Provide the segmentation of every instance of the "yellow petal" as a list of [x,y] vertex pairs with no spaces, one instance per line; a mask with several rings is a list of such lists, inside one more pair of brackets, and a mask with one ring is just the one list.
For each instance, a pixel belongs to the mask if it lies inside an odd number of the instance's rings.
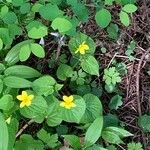
[[89,48],[89,46],[85,44],[84,47],[85,50],[88,50]]
[[31,104],[31,100],[27,100],[29,101],[26,101],[25,105],[28,106],[32,105]]
[[73,100],[73,96],[72,95],[67,98],[69,98],[69,102],[72,102]]
[[85,50],[83,49],[81,50],[80,51],[81,54],[85,54]]
[[64,94],[63,99],[66,103],[68,100],[68,96],[65,96]]
[[28,100],[32,100],[34,97],[34,95],[29,95],[28,98]]
[[61,102],[60,105],[61,107],[65,107],[65,102]]
[[21,102],[20,104],[20,108],[22,108],[26,105],[25,102]]
[[22,95],[23,97],[27,97],[28,95],[29,94],[25,91],[22,91]]
[[17,98],[18,100],[23,101],[24,97],[23,99],[22,95],[18,95]]

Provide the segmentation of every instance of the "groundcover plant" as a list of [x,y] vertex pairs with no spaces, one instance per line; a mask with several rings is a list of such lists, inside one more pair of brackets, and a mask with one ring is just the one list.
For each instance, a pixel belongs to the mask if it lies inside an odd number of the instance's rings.
[[[149,83],[146,79],[150,73],[146,64],[148,64],[149,56],[148,42],[150,38],[148,27],[150,26],[149,20],[148,9],[149,2],[145,0],[141,1],[131,0],[0,0],[0,150],[115,150],[119,149],[124,150],[145,150],[149,149],[150,116],[149,91],[144,87]],[[142,84],[139,82],[142,76],[143,78]],[[144,71],[141,69],[145,67]]]

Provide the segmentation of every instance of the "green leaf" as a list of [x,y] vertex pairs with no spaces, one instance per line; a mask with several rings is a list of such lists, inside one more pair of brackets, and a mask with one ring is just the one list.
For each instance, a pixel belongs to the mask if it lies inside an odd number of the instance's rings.
[[103,8],[104,9],[102,9],[96,13],[95,19],[97,24],[102,28],[106,28],[108,26],[111,21],[111,14],[108,10]]
[[31,50],[33,54],[39,58],[44,58],[45,56],[45,52],[42,46],[38,44],[35,43],[31,45]]
[[130,143],[126,146],[128,146],[128,150],[143,150],[142,145],[139,141],[138,143],[133,142],[131,143]]
[[79,137],[78,137],[74,135],[64,135],[62,136],[66,139],[64,140],[70,143],[69,144],[73,147],[74,150],[78,150],[81,149],[81,146]]
[[57,5],[53,5],[49,3],[49,4],[46,5],[41,7],[40,8],[39,12],[42,17],[46,20],[48,20],[52,21],[56,18],[58,17],[62,17],[63,16],[63,12],[59,9]]
[[22,5],[24,2],[24,0],[12,0],[12,4],[17,7]]
[[10,122],[10,124],[8,124],[8,130],[9,136],[8,149],[6,150],[12,150],[13,149],[16,137],[16,134],[18,130],[19,123],[17,119],[13,118],[12,118]]
[[13,12],[9,12],[6,14],[5,15],[3,18],[4,23],[8,24],[12,24],[17,22],[17,17],[15,13]]
[[8,13],[9,9],[6,5],[5,5],[1,7],[0,16],[2,18]]
[[1,112],[0,113],[0,132],[1,130],[0,135],[0,149],[3,150],[7,150],[8,148],[8,129],[4,118]]
[[82,69],[86,72],[92,75],[96,75],[99,76],[99,65],[96,59],[92,56],[88,56],[87,58],[82,60],[81,65]]
[[58,144],[58,135],[56,134],[51,135],[50,133],[46,133],[48,132],[43,129],[42,129],[37,133],[37,137],[45,143],[52,149],[54,149]]
[[3,82],[1,78],[0,80],[0,95],[2,93],[3,89]]
[[3,46],[3,42],[1,38],[0,39],[0,50],[2,50]]
[[4,73],[7,77],[9,75],[25,78],[32,78],[39,77],[41,75],[40,72],[39,72],[36,70],[30,67],[23,65],[16,65],[12,66],[8,68],[4,71]]
[[12,88],[26,88],[31,87],[32,82],[29,81],[25,79],[19,77],[13,76],[7,76],[9,77],[5,77],[4,80],[3,79],[5,85]]
[[138,125],[146,132],[150,132],[150,115],[145,114],[145,115],[142,116],[138,118]]
[[136,6],[133,4],[127,4],[121,9],[124,11],[128,13],[132,13],[136,11],[137,10],[137,6]]
[[5,95],[4,96],[0,98],[0,109],[7,111],[11,109],[14,105],[13,98],[11,95],[7,94]]
[[31,7],[30,3],[23,3],[20,8],[20,10],[21,14],[25,14],[30,12],[30,7]]
[[33,39],[39,39],[47,35],[48,35],[48,28],[41,23],[42,22],[37,21],[33,21],[29,23],[26,27],[26,28],[28,32],[28,36]]
[[20,112],[24,117],[29,118],[34,120],[35,122],[40,123],[44,120],[46,113],[48,107],[45,99],[41,96],[35,96],[35,97],[32,101],[31,105],[27,107],[27,106],[20,109]]
[[75,95],[74,96],[74,102],[76,105],[77,106],[70,109],[67,109],[63,107],[60,106],[60,111],[62,119],[67,122],[72,122],[79,123],[80,121],[80,120],[85,112],[85,106],[86,108],[84,100],[83,101],[82,97]]
[[44,76],[35,80],[32,85],[33,90],[39,95],[43,95],[47,96],[53,93],[54,91],[54,86],[56,83],[55,79],[50,76],[46,75],[48,76]]
[[34,41],[32,40],[28,40],[24,41],[18,44],[13,47],[12,48],[7,54],[5,58],[5,60],[8,64],[9,66],[12,65],[13,65],[19,61],[19,56],[20,50],[23,45],[28,43],[32,43]]
[[130,25],[130,20],[129,15],[125,12],[121,11],[119,14],[120,20],[122,24],[126,26],[126,27]]
[[119,136],[121,138],[131,136],[132,136],[134,135],[129,132],[121,128],[115,127],[108,127],[104,129],[106,130],[104,131],[109,131],[113,132]]
[[114,144],[119,144],[123,143],[123,142],[118,135],[113,132],[109,131],[103,131],[102,133],[102,137],[106,142]]
[[105,5],[111,6],[113,4],[114,0],[105,0]]
[[51,26],[54,30],[58,29],[59,32],[62,33],[69,31],[72,27],[72,25],[70,21],[64,18],[57,18],[55,19],[54,19],[51,25]]
[[118,30],[119,32],[118,25],[116,24],[111,23],[107,28],[107,31],[109,38],[116,40],[117,40],[118,36]]
[[87,94],[83,96],[83,98],[85,101],[86,105],[86,109],[84,114],[80,122],[81,123],[90,123],[92,122],[97,118],[102,115],[102,110],[103,112],[102,107],[102,105],[98,97],[92,94]]
[[90,126],[87,131],[85,135],[85,146],[88,147],[92,145],[98,140],[101,135],[102,130],[103,126],[103,117],[102,116],[98,118],[94,120],[94,121]]
[[109,104],[109,108],[112,110],[113,109],[117,110],[119,107],[120,106],[123,104],[122,99],[123,98],[119,95],[116,95],[112,97],[110,103]]
[[59,103],[57,102],[53,102],[49,104],[49,106],[47,114],[47,124],[52,127],[55,126],[59,125],[62,121],[59,111],[60,110]]
[[65,64],[60,64],[57,70],[57,74],[56,72],[58,78],[61,80],[65,81],[67,78],[72,77],[73,73],[73,69],[69,66]]
[[20,50],[19,57],[20,61],[22,61],[22,62],[27,60],[30,56],[31,52],[30,45],[28,44],[24,45],[23,45]]

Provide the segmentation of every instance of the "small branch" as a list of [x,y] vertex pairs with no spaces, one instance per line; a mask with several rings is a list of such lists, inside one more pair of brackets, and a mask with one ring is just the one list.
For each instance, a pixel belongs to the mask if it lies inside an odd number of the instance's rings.
[[21,135],[24,130],[35,121],[33,120],[31,120],[25,124],[18,132],[16,135],[16,138]]
[[[150,52],[150,47],[142,56],[139,62],[137,70],[136,79],[136,91],[137,99],[136,97],[138,109],[139,117],[142,115],[141,107],[140,96],[140,87],[139,89],[140,85],[140,72],[142,64],[143,61],[146,55]],[[144,149],[147,150],[146,142],[145,139],[145,135],[143,131],[142,132],[142,137],[143,141]]]
[[108,69],[115,58],[118,53],[119,52],[116,52],[110,61],[107,67]]

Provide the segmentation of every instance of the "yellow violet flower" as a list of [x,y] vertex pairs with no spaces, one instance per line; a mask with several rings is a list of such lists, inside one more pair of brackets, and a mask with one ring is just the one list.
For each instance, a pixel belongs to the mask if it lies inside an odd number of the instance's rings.
[[63,101],[62,103],[61,101],[60,106],[66,108],[67,109],[71,109],[72,107],[76,107],[76,105],[73,101],[74,99],[72,95],[71,96],[67,97],[69,96],[63,96],[64,103]]
[[81,43],[75,53],[79,53],[78,52],[83,55],[85,54],[86,50],[89,50],[89,47],[86,43],[85,45],[85,40],[83,43],[82,41],[82,45]]
[[21,101],[20,106],[20,108],[22,108],[26,106],[30,106],[34,97],[34,95],[27,95],[29,94],[25,91],[22,91],[22,94],[17,96],[17,99]]

